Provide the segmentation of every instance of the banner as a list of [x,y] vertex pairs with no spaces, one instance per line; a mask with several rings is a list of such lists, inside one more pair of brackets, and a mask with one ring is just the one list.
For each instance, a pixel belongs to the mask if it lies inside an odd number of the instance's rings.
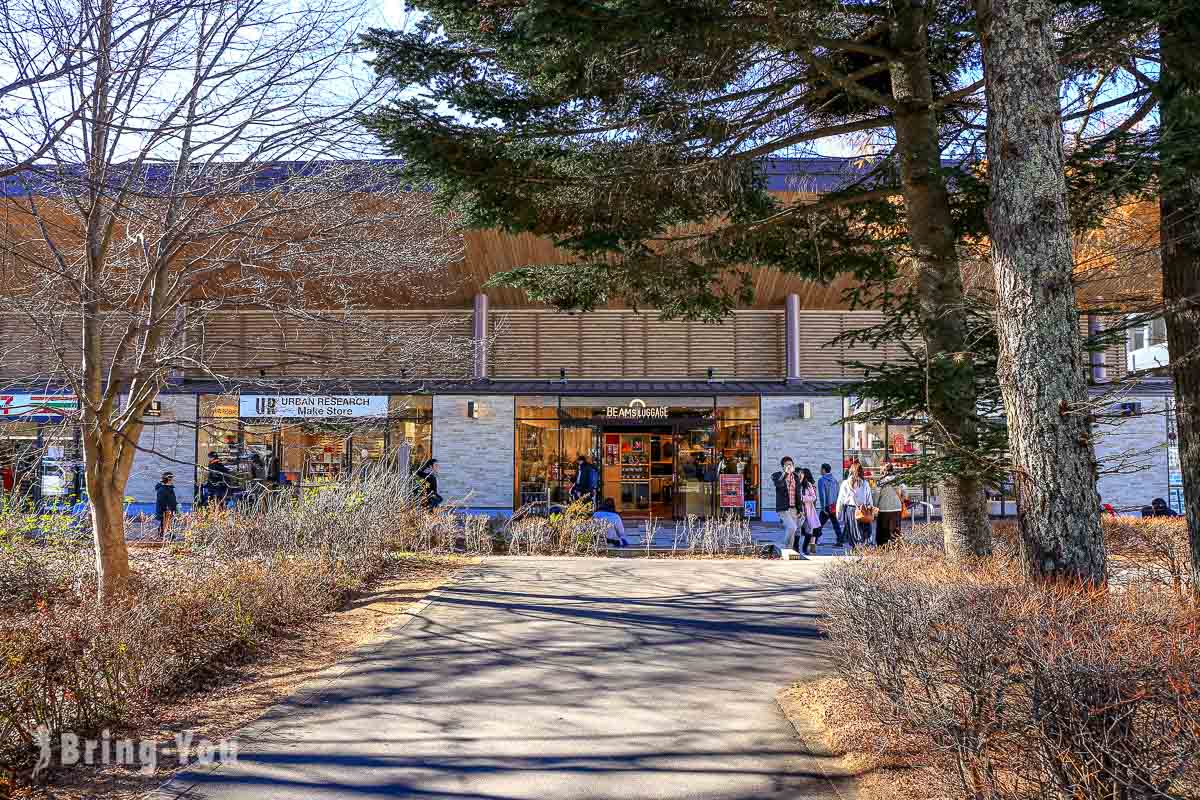
[[719,478],[720,508],[744,508],[744,482],[742,474],[721,474]]
[[53,394],[0,394],[0,418],[7,417],[61,417],[65,413],[79,410],[79,403],[75,395]]
[[262,418],[293,419],[297,418],[326,419],[347,419],[367,417],[385,417],[388,413],[388,395],[253,395],[241,394],[239,404],[239,417],[244,418]]

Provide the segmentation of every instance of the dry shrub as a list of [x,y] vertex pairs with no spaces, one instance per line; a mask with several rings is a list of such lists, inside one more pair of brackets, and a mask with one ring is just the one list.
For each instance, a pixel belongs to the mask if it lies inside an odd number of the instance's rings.
[[1158,517],[1144,518],[1128,516],[1106,516],[1104,520],[1105,545],[1122,577],[1133,574],[1135,581],[1149,581],[1170,587],[1182,600],[1196,588],[1196,576],[1193,569],[1186,518],[1180,517]]
[[131,720],[154,699],[203,685],[212,671],[261,644],[268,636],[337,607],[396,560],[398,550],[490,552],[492,540],[489,520],[422,511],[403,477],[382,474],[338,485],[299,497],[273,493],[237,510],[206,509],[182,518],[178,540],[159,553],[151,568],[139,569],[130,595],[103,608],[97,602],[91,542],[25,528],[23,535],[0,538],[0,596],[5,602],[0,617],[0,765],[13,769],[35,755],[34,736],[41,725],[55,735],[67,729],[81,734]]
[[675,525],[672,550],[690,555],[705,556],[736,555],[747,555],[756,551],[749,522],[732,516],[704,518],[691,515]]
[[580,499],[559,511],[543,516],[521,513],[516,514],[503,529],[503,537],[509,555],[554,555],[587,556],[600,555],[607,552],[606,524],[592,517],[592,504],[590,499]]
[[951,795],[981,800],[1200,798],[1200,682],[1197,677],[1200,642],[1196,613],[1156,582],[1132,578],[1117,591],[1059,584],[1034,584],[1023,578],[1018,560],[1003,555],[964,564],[948,563],[938,548],[905,543],[829,569],[827,629],[839,671],[859,703],[885,725],[896,726],[929,756],[927,773]]

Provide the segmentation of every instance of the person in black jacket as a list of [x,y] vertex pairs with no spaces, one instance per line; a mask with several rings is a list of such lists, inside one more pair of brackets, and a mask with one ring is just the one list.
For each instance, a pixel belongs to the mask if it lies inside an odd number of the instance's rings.
[[214,502],[221,508],[225,507],[232,484],[232,473],[227,465],[223,463],[215,452],[209,452],[206,481],[206,489],[209,502]]
[[438,481],[437,477],[438,467],[437,459],[431,458],[416,472],[416,477],[421,483],[421,505],[428,509],[434,509],[443,502],[443,498],[438,492]]
[[163,472],[160,482],[155,486],[156,498],[156,509],[155,514],[158,524],[160,538],[165,538],[165,534],[171,524],[173,517],[178,512],[178,503],[175,488],[173,482],[173,472]]

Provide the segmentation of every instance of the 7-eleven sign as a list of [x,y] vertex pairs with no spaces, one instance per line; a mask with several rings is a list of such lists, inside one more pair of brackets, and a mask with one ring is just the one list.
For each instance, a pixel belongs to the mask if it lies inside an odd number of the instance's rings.
[[74,395],[52,394],[24,394],[10,393],[0,395],[0,417],[59,416],[78,410],[79,406],[78,400]]

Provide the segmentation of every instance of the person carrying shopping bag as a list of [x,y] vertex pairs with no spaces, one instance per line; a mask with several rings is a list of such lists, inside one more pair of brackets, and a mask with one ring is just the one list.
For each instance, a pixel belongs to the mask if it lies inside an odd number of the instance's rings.
[[884,465],[881,478],[877,487],[878,519],[876,533],[876,544],[881,547],[900,535],[901,517],[908,500],[907,488],[895,473],[894,466],[889,462]]
[[869,483],[865,478],[861,463],[855,462],[850,465],[848,477],[841,484],[836,504],[836,513],[841,523],[847,544],[851,549],[868,543],[870,532],[870,524],[874,518],[873,494]]

